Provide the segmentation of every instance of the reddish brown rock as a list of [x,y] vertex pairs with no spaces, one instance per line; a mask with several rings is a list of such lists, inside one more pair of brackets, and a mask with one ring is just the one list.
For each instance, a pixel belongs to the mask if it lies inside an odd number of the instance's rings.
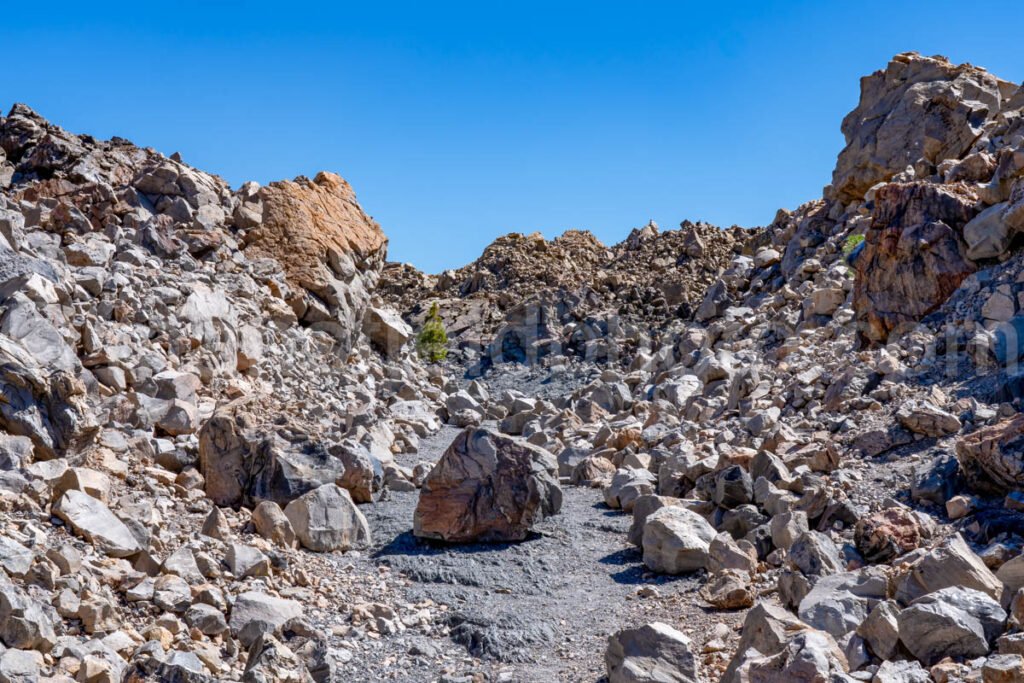
[[491,429],[469,427],[455,439],[427,477],[423,485],[414,518],[414,532],[416,536],[454,542],[489,542],[516,541],[525,539],[532,526],[561,509],[562,495],[558,482],[557,461],[549,452],[522,439],[505,435]]
[[860,325],[860,334],[869,342],[883,342],[893,333],[899,333],[939,307],[977,267],[966,256],[966,245],[962,238],[962,228],[976,214],[975,197],[966,187],[915,182],[885,185],[877,190],[871,228],[866,233],[863,251],[855,261],[856,275],[853,303]]
[[957,443],[956,452],[961,468],[971,487],[986,493],[1003,494],[1009,491],[1024,488],[1024,414],[1019,414],[1011,418],[964,436]]
[[884,562],[917,548],[921,545],[924,536],[921,524],[911,510],[900,508],[887,508],[859,520],[855,528],[855,542],[858,550],[869,562]]

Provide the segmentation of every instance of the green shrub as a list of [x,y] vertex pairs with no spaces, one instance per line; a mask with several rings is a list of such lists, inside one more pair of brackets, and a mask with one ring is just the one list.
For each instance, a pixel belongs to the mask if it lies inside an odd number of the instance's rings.
[[850,255],[860,244],[864,242],[865,238],[864,234],[852,234],[847,237],[844,243],[843,250],[844,257]]
[[442,320],[439,314],[438,306],[436,302],[431,305],[430,310],[422,328],[418,335],[416,345],[419,355],[430,362],[438,362],[444,360],[447,356],[448,337]]

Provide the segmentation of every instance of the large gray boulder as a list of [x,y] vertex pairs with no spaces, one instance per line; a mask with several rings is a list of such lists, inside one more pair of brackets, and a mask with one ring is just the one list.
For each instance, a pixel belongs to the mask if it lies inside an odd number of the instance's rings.
[[229,626],[233,635],[236,635],[252,622],[261,622],[270,626],[271,630],[279,627],[289,620],[303,615],[303,604],[294,600],[279,598],[256,591],[251,591],[242,594],[237,597],[232,605]]
[[974,553],[961,536],[957,534],[947,539],[900,572],[895,578],[895,598],[904,604],[908,604],[920,597],[947,587],[960,586],[980,591],[1002,604],[1006,590],[1003,584],[978,555]]
[[91,443],[100,429],[85,402],[85,386],[70,372],[44,366],[37,362],[25,347],[7,336],[0,334],[0,429],[12,435],[28,437],[33,442],[36,459],[48,459],[73,454]]
[[653,571],[666,574],[681,574],[706,568],[710,557],[709,550],[710,544],[717,534],[715,528],[697,513],[680,506],[668,506],[657,510],[648,516],[644,529],[642,543],[644,564]]
[[370,532],[368,523],[351,498],[348,492],[334,484],[326,484],[307,493],[288,504],[283,511],[302,546],[317,552],[343,551],[364,546],[370,543]]
[[624,629],[609,637],[605,658],[608,675],[608,683],[695,683],[699,681],[699,660],[688,637],[672,627],[660,622],[656,622],[633,629]]
[[0,582],[0,643],[12,648],[33,649],[48,651],[56,641],[56,637],[53,625],[48,614],[41,605],[21,589],[13,584]]
[[489,428],[469,427],[457,436],[425,480],[414,516],[414,532],[416,536],[453,542],[499,542],[524,540],[534,525],[559,511],[562,503],[562,494],[558,481],[558,466],[555,457],[548,451],[521,438],[506,435]]
[[973,589],[960,587],[948,587],[919,598],[896,616],[900,639],[909,652],[926,665],[930,665],[945,657],[960,657],[969,658],[985,656],[990,652],[992,642],[1004,629],[1007,615],[998,602],[985,594]]
[[864,621],[875,605],[886,598],[887,588],[887,577],[878,567],[869,567],[859,570],[829,575],[819,579],[809,593],[801,600],[798,611],[800,618],[811,626],[827,632],[838,639],[857,628]]

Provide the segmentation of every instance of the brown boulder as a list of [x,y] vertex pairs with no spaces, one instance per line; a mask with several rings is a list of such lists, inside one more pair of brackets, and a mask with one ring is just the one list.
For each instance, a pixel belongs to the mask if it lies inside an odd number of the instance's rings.
[[860,326],[860,334],[870,342],[884,342],[892,332],[898,333],[938,308],[977,267],[966,256],[966,245],[962,238],[962,228],[976,213],[974,195],[964,187],[915,182],[904,184],[889,184],[877,189],[872,224],[866,234],[863,251],[855,261],[856,275],[853,303]]
[[330,333],[349,348],[360,331],[364,311],[385,259],[387,239],[377,223],[364,213],[348,183],[336,174],[321,172],[312,180],[303,177],[269,184],[258,192],[262,207],[262,221],[245,236],[245,251],[248,258],[274,258],[282,264],[287,281],[299,294],[289,302],[304,323]]
[[956,448],[956,454],[969,485],[976,490],[997,495],[1024,488],[1024,414],[1019,414],[1011,418],[978,430],[959,439]]
[[520,438],[508,436],[489,428],[470,427],[459,434],[429,474],[423,485],[414,518],[414,535],[421,537],[456,542],[495,542],[524,540],[533,525],[561,510],[562,493],[558,483],[557,462],[551,453]]

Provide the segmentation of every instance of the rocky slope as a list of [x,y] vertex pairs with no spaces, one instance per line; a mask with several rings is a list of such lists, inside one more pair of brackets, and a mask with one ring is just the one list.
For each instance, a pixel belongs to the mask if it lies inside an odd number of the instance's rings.
[[615,328],[648,328],[691,316],[719,272],[725,268],[751,235],[740,228],[725,230],[707,224],[684,222],[678,230],[661,232],[655,223],[633,230],[625,241],[608,249],[587,231],[568,231],[549,242],[537,233],[527,236],[514,233],[498,238],[472,265],[430,277],[405,264],[388,263],[382,275],[379,293],[414,325],[422,322],[431,302],[436,301],[464,365],[478,361],[477,373],[501,362],[534,362],[563,351],[604,361],[619,350],[605,348],[600,340]]
[[[647,225],[609,249],[586,232],[500,237],[474,264],[433,277],[385,260],[386,239],[343,180],[330,174],[232,190],[220,179],[126,142],[68,134],[19,104],[0,123],[0,681],[410,680],[809,681],[1024,681],[1023,423],[1020,417],[1024,268],[1024,89],[971,66],[906,53],[861,82],[861,101],[841,124],[847,140],[825,194],[752,231],[684,222],[678,231]],[[412,332],[435,301],[453,338],[449,363],[427,366],[410,351]]]

